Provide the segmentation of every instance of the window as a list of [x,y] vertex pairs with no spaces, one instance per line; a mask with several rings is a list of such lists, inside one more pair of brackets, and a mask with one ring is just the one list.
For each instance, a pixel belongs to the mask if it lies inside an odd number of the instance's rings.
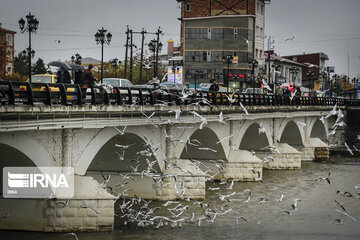
[[12,40],[12,39],[11,35],[8,35],[8,41],[11,42]]
[[207,51],[207,62],[211,62],[211,51]]
[[264,13],[264,5],[262,4],[260,4],[260,12],[262,16]]
[[260,3],[257,3],[257,13],[260,13]]
[[211,28],[208,28],[207,31],[207,38],[210,39],[211,39]]
[[256,26],[256,30],[255,35],[258,36],[260,35],[260,30],[259,26]]
[[186,6],[186,12],[190,12],[191,11],[191,7],[189,3],[187,3]]
[[260,54],[259,58],[262,59],[263,57],[263,52],[264,51],[260,50]]
[[255,56],[255,58],[258,58],[258,49],[256,49]]
[[9,72],[10,73],[12,69],[13,68],[9,67],[7,68],[7,72]]

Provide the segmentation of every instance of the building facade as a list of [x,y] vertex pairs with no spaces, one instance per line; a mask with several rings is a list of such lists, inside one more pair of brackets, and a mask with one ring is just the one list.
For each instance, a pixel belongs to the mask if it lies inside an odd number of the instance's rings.
[[17,32],[9,30],[2,27],[0,22],[0,48],[2,57],[1,55],[0,57],[2,58],[0,62],[0,73],[5,76],[10,75],[14,72],[14,60],[15,54],[14,41],[14,37],[16,33]]
[[[265,51],[265,58],[268,59],[268,54],[270,53],[270,70],[267,64],[266,68],[266,76],[270,76],[270,79],[268,79],[268,83],[270,87],[274,89],[275,85],[280,85],[284,83],[293,84],[297,87],[303,86],[303,68],[307,66],[307,65],[299,63],[283,57],[276,55],[273,50],[269,51]],[[269,75],[269,70],[271,71]]]
[[284,58],[300,63],[304,64],[302,75],[303,86],[307,87],[307,88],[319,90],[323,89],[323,86],[324,80],[321,75],[321,73],[326,71],[326,61],[330,59],[329,58],[327,54],[321,52],[319,53],[315,53],[296,55],[288,56],[284,56]]
[[[206,83],[214,79],[221,83],[229,82],[230,87],[238,90],[242,90],[252,84],[251,78],[252,67],[248,62],[255,59],[261,64],[264,54],[264,24],[265,4],[271,1],[256,0],[177,0],[182,3],[181,26],[181,53],[184,58],[184,64],[185,82],[191,85],[195,84]],[[231,56],[231,61],[226,61],[227,57]]]

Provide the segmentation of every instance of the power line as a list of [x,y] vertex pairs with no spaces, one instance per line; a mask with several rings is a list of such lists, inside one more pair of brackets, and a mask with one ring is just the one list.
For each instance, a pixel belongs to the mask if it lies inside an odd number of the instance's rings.
[[[70,48],[54,49],[38,49],[35,51],[40,52],[44,52],[61,51],[77,50],[94,49],[99,49],[100,47],[100,46],[98,47],[92,47],[76,48]],[[107,46],[107,48],[122,48],[125,46],[121,45],[111,45]]]

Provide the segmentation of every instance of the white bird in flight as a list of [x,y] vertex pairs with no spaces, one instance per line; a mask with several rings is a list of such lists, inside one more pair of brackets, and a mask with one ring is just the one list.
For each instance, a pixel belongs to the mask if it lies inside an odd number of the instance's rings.
[[258,133],[259,131],[259,135],[266,132],[266,130],[263,126],[262,123],[263,125],[262,121],[259,126]]
[[285,38],[285,42],[289,41],[293,41],[295,38],[295,36],[291,36],[293,37],[290,37],[286,39]]

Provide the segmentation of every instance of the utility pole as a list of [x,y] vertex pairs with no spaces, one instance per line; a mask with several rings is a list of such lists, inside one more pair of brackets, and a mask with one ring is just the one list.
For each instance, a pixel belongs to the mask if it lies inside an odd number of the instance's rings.
[[[274,49],[274,46],[271,46],[275,43],[275,39],[274,41],[271,36],[268,36],[267,42],[268,44],[267,49],[268,47],[268,57],[267,62],[268,60],[268,67],[267,65],[268,71],[268,83],[270,84],[274,81],[271,81],[271,67],[270,69],[271,63],[271,55],[270,51]],[[275,92],[275,83],[273,86],[273,92]]]
[[143,62],[144,47],[145,33],[147,33],[143,28],[141,32],[142,36],[141,52],[140,61],[140,70],[139,81],[142,82],[142,78]]
[[134,31],[130,30],[130,48],[131,46],[130,51],[130,74],[129,78],[130,82],[133,82],[133,46],[134,48],[133,41],[133,32]]
[[156,33],[157,37],[156,51],[155,62],[155,77],[159,76],[158,75],[158,58],[159,50],[160,38],[160,34],[162,34],[162,31],[160,27],[159,27]]
[[126,37],[126,41],[125,48],[126,46],[125,55],[124,71],[124,79],[127,79],[127,67],[128,55],[129,39],[129,35],[130,29],[129,31],[129,26],[127,26]]

